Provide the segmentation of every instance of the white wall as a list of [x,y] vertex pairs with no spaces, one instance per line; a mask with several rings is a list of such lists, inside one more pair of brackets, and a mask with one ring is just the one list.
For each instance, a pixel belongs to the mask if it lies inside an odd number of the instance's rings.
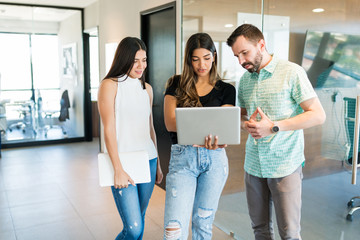
[[[99,47],[100,69],[100,81],[106,75],[105,64],[106,57],[105,56],[105,44],[114,42],[119,43],[124,38],[128,36],[138,37],[140,38],[141,31],[140,20],[140,12],[148,10],[175,1],[167,0],[134,0],[130,1],[120,0],[99,0]],[[176,54],[177,58],[176,60],[177,72],[180,73],[181,53],[181,0],[175,0],[176,2],[177,19],[176,42]],[[101,125],[101,149],[104,149],[103,133],[103,129]]]
[[61,79],[60,86],[61,92],[66,89],[68,90],[70,103],[71,107],[69,110],[70,120],[65,122],[66,128],[70,128],[75,132],[77,136],[84,136],[84,85],[83,50],[81,18],[81,14],[82,13],[78,12],[60,23],[58,35],[59,43],[59,55],[61,59],[60,64],[60,72],[62,72],[62,55],[63,57],[62,47],[71,44],[75,43],[77,51],[77,72],[75,78],[67,78],[61,75]]
[[[118,0],[99,0],[99,40],[100,48],[99,46],[100,68],[100,80],[106,75],[105,64],[105,44],[108,43],[119,42],[124,38],[128,36],[140,37],[140,12],[166,4],[172,2],[171,0],[134,0],[130,1]],[[181,40],[181,26],[180,22],[181,18],[181,0],[176,0],[177,16],[177,52],[177,66],[179,65]]]
[[86,30],[95,28],[99,26],[99,3],[98,1],[90,5],[84,9],[84,29]]

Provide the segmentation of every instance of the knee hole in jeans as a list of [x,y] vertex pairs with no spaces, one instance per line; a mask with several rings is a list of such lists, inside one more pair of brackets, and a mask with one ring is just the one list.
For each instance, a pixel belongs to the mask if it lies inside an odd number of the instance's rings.
[[213,209],[207,209],[199,207],[197,212],[197,216],[194,216],[193,221],[192,219],[193,227],[198,228],[203,228],[209,230],[213,229],[212,228],[212,224],[213,218],[212,218],[214,213]]
[[165,231],[165,238],[168,240],[175,240],[180,238],[181,236],[181,226],[179,222],[175,221],[170,221],[168,225],[166,226]]
[[204,219],[208,218],[213,214],[213,210],[209,209],[200,208],[199,206],[198,211],[198,215],[199,217]]

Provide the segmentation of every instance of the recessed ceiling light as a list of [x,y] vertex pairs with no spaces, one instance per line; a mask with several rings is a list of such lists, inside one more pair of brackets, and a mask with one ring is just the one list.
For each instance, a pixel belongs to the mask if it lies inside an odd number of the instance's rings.
[[326,11],[322,8],[316,8],[312,10],[312,12],[317,13],[323,12]]
[[233,27],[233,24],[225,24],[226,29],[227,28],[229,28]]

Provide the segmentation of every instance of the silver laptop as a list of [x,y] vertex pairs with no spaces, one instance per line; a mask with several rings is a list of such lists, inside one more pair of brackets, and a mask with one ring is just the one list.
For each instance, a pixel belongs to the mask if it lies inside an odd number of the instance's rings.
[[214,136],[218,136],[218,144],[226,144],[231,145],[236,144],[240,144],[240,107],[195,107],[191,108],[185,107],[187,108],[176,108],[175,112],[176,114],[176,123],[178,143],[184,145],[203,145],[205,141],[205,137],[211,134],[214,142]]

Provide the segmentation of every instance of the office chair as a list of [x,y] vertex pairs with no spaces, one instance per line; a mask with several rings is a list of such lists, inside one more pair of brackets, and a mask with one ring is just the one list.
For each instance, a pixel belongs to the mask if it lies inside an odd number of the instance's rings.
[[[342,100],[344,100],[345,108],[344,109],[346,131],[350,145],[350,149],[347,161],[348,164],[352,165],[353,163],[352,159],[353,153],[353,145],[354,135],[355,121],[356,99],[354,98],[348,98],[346,97]],[[359,206],[355,206],[355,200],[360,199],[360,196],[355,196],[350,199],[350,200],[347,205],[349,209],[346,219],[349,221],[353,221],[353,213],[360,209],[360,204]],[[358,160],[357,164],[359,164],[360,158],[360,153],[358,153]]]
[[7,127],[7,130],[11,132],[15,129],[22,130],[23,134],[27,131],[25,130],[31,130],[30,133],[34,134],[31,136],[35,136],[37,133],[35,129],[34,118],[35,118],[34,113],[34,103],[31,99],[26,101],[21,101],[10,103],[7,104],[15,107],[16,110],[19,114],[19,121],[16,122],[11,124]]
[[17,111],[19,112],[19,119],[21,119],[22,120],[14,123],[13,123],[6,128],[11,132],[14,130],[12,129],[16,129],[20,130],[21,129],[23,133],[25,133],[25,129],[28,122],[29,124],[28,117],[27,108],[22,106],[21,105]]
[[61,122],[65,122],[67,118],[68,120],[69,118],[69,113],[70,103],[68,94],[68,90],[65,90],[62,94],[62,96],[60,100],[60,109],[58,110],[44,110],[43,112],[45,116],[43,117],[46,119],[50,119],[50,124],[46,126],[45,127],[45,132],[44,134],[46,138],[47,136],[48,131],[56,127],[61,129],[64,136],[65,137],[67,137],[67,132],[63,125],[57,125],[53,124],[53,120],[55,116],[59,115],[57,119]]

